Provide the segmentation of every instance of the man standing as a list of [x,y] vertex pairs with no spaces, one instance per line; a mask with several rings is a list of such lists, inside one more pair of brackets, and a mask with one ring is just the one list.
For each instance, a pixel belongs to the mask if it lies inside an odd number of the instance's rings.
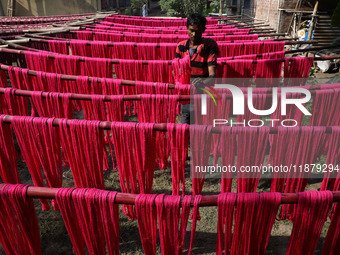
[[147,1],[145,1],[143,6],[142,7],[142,13],[143,17],[146,17],[147,15]]
[[[217,58],[219,53],[219,49],[217,44],[212,38],[207,38],[201,37],[207,27],[205,27],[207,22],[206,18],[199,14],[192,14],[187,20],[187,28],[189,39],[179,42],[179,43],[176,49],[176,58],[183,58],[187,55],[191,56],[190,57],[191,63],[191,82],[196,88],[203,87],[207,85],[213,85],[215,81],[217,64]],[[190,112],[193,112],[193,107],[192,103],[187,105],[182,105],[182,114],[181,123],[190,123]]]

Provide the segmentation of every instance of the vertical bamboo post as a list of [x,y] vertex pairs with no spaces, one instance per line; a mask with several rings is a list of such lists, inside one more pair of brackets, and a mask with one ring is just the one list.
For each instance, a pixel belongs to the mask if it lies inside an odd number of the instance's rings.
[[7,16],[11,17],[15,16],[15,0],[8,0],[7,12]]
[[223,14],[224,0],[220,0],[220,5],[219,16],[222,16]]
[[[313,29],[314,31],[314,26],[316,18],[318,7],[319,1],[317,1],[314,7],[314,9],[311,22],[309,29],[308,37],[307,39],[308,41],[311,40]],[[307,53],[306,51],[305,56],[308,56],[308,52]]]

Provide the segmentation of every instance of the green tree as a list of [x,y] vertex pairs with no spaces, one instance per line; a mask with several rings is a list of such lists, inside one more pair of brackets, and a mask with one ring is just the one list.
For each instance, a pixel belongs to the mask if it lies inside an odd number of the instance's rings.
[[141,16],[141,12],[142,14],[141,10],[144,3],[144,0],[131,0],[131,4],[132,14],[134,15]]
[[340,1],[339,1],[337,6],[335,10],[334,11],[332,18],[331,25],[333,27],[340,27]]
[[167,15],[170,16],[174,16],[187,17],[192,14],[194,13],[198,13],[202,14],[205,9],[207,1],[205,0],[160,0],[160,4],[161,8],[163,11],[167,11]]

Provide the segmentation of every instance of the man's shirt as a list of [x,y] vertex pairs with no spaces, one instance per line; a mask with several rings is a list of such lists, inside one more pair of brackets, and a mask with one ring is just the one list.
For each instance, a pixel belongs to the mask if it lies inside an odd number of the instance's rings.
[[183,58],[187,55],[189,55],[191,60],[191,78],[204,77],[209,77],[209,73],[208,68],[210,66],[217,66],[217,57],[219,53],[219,49],[217,43],[213,39],[207,38],[202,38],[202,44],[199,45],[195,51],[190,54],[190,39],[179,42],[179,43],[176,49],[176,53],[175,58]]

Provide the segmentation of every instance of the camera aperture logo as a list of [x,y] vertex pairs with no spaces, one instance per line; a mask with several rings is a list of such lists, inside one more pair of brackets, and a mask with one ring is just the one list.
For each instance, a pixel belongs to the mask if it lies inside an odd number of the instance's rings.
[[[287,116],[287,105],[291,105],[295,107],[308,117],[312,115],[303,104],[309,102],[311,98],[311,94],[310,91],[304,88],[294,87],[281,87],[280,96],[279,96],[277,87],[273,87],[271,96],[272,98],[271,108],[263,110],[255,109],[253,99],[253,88],[249,87],[247,91],[247,97],[239,87],[229,84],[215,84],[214,88],[209,86],[209,91],[206,89],[200,89],[207,93],[202,95],[201,98],[201,115],[207,115],[207,98],[207,94],[210,96],[214,102],[215,106],[217,106],[216,100],[210,90],[214,93],[219,100],[219,101],[222,106],[222,101],[216,89],[228,89],[231,93],[233,115],[245,115],[245,101],[247,98],[247,105],[248,109],[252,114],[260,116],[266,116],[270,115],[276,111],[278,107],[279,99],[281,108],[280,116]],[[230,124],[230,126],[239,125],[254,127],[259,127],[264,126],[265,122],[269,122],[272,127],[275,126],[274,123],[280,124],[281,126],[288,127],[294,127],[298,125],[298,122],[294,119],[266,119],[264,120],[258,119],[243,120],[242,122],[236,122],[232,120],[224,119],[213,119],[213,126]],[[300,98],[289,98],[287,93],[298,93]],[[289,125],[286,123],[294,123]],[[256,122],[259,125],[255,125]]]
[[[212,94],[211,92],[210,92],[206,89],[200,88],[201,90],[205,92],[211,97],[214,102],[215,106],[217,106],[217,104],[216,100]],[[213,91],[213,92],[217,97],[218,98],[221,105],[222,105],[222,101],[217,91],[212,87],[207,87],[208,89]],[[206,105],[206,97],[205,99],[205,107]],[[204,115],[203,112],[202,115]],[[205,110],[206,112],[206,107]]]

